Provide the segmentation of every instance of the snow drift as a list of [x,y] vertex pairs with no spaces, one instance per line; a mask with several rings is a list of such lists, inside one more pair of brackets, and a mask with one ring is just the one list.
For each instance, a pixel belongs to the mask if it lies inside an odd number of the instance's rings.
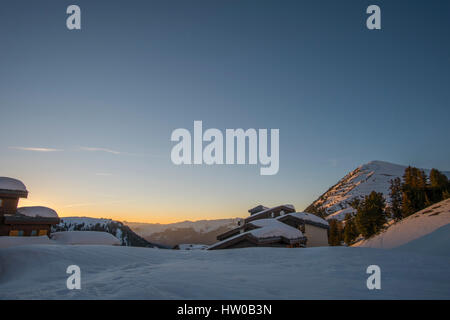
[[51,239],[60,244],[73,245],[121,245],[121,241],[109,233],[105,232],[93,231],[67,231],[65,232],[56,232],[51,234]]
[[4,248],[21,246],[40,245],[120,245],[120,240],[110,234],[105,232],[89,231],[70,231],[68,232],[60,232],[52,233],[50,238],[46,236],[28,236],[24,237],[12,236],[0,236],[0,248]]
[[54,241],[50,240],[47,236],[25,237],[0,236],[0,248],[6,248],[16,246],[22,246],[49,244],[56,244]]

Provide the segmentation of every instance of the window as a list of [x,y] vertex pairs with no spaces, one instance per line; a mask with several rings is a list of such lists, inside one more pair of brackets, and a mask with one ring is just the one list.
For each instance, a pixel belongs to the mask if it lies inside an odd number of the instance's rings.
[[37,230],[32,230],[30,236],[37,236]]
[[9,235],[10,236],[24,236],[24,231],[22,230],[10,230]]
[[42,236],[47,235],[47,230],[39,230],[39,236]]
[[4,200],[0,199],[0,207],[2,207],[3,201]]

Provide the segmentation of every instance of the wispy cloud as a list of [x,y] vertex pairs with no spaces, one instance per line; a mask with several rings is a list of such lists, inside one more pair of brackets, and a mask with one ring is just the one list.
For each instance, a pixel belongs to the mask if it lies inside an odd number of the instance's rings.
[[[112,149],[100,147],[88,147],[84,146],[65,149],[52,148],[42,147],[34,147],[14,146],[10,146],[7,148],[11,149],[24,151],[43,152],[52,152],[75,151],[98,152],[102,152],[117,155],[139,156],[139,154],[127,152],[120,151]],[[153,157],[163,157],[160,155],[146,155]]]
[[118,151],[106,148],[94,147],[80,147],[80,150],[84,151],[95,152],[104,152],[114,154],[123,154],[123,152]]
[[14,146],[10,146],[9,149],[12,149],[25,151],[44,152],[56,152],[65,151],[62,149],[51,148],[37,147],[26,147]]

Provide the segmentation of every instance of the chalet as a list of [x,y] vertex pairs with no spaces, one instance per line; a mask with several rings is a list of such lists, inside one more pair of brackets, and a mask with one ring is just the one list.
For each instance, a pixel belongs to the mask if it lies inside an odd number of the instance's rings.
[[259,246],[264,247],[305,247],[328,246],[328,222],[321,218],[312,214],[303,212],[295,212],[294,206],[290,205],[282,205],[270,208],[260,205],[249,210],[250,216],[243,220],[238,227],[217,236],[218,242],[210,246],[209,250],[251,247]]
[[56,212],[50,208],[38,206],[36,207],[26,207],[18,208],[19,198],[28,198],[28,192],[24,184],[18,180],[6,177],[0,177],[0,236],[35,236],[50,235],[51,226],[59,223],[59,218]]

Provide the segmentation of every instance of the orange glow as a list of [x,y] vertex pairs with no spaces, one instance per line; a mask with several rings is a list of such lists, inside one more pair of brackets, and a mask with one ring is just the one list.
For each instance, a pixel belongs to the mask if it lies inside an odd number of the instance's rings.
[[197,210],[193,208],[189,209],[185,208],[169,208],[161,206],[157,209],[150,210],[134,207],[128,207],[118,202],[116,206],[114,201],[96,204],[87,202],[85,203],[78,203],[62,204],[44,199],[41,200],[21,199],[18,206],[47,206],[57,211],[60,217],[71,217],[78,216],[111,219],[121,221],[147,223],[158,223],[165,224],[178,222],[188,220],[192,221],[234,218],[241,216],[246,216],[246,211],[241,209],[217,211],[212,215],[210,210],[206,208],[202,211]]
[[121,221],[164,224],[185,221],[211,220],[244,217],[248,216],[247,210],[251,207],[262,203],[267,206],[283,203],[292,203],[293,196],[289,194],[284,194],[280,197],[273,193],[265,192],[265,188],[260,189],[256,188],[248,189],[242,186],[248,194],[233,185],[228,190],[224,184],[210,184],[200,182],[191,189],[181,184],[172,186],[166,181],[146,185],[145,181],[140,183],[116,181],[97,181],[97,175],[94,180],[72,179],[68,178],[61,182],[61,178],[45,179],[39,174],[35,175],[19,177],[25,184],[29,192],[28,199],[20,199],[19,206],[45,206],[56,210],[60,217],[71,217],[75,216],[111,219]]

